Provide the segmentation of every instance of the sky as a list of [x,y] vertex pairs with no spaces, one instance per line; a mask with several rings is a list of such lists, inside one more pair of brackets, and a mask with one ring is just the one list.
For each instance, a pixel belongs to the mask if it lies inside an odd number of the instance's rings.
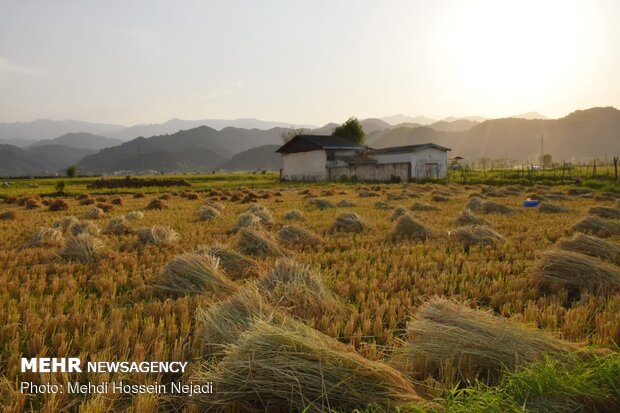
[[236,1],[137,1],[10,1],[0,0],[0,122],[29,121],[39,118],[82,120],[126,125],[163,122],[170,119],[250,118],[313,125],[344,121],[351,116],[363,118],[402,114],[440,119],[449,116],[471,116],[500,117],[535,111],[553,118],[594,106],[620,106],[620,0],[488,0],[294,1],[286,0]]

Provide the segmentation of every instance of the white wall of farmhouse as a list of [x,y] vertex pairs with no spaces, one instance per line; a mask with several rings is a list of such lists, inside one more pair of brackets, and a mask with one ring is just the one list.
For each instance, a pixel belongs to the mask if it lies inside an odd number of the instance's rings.
[[447,176],[448,162],[448,156],[446,151],[435,149],[437,148],[428,148],[414,152],[377,154],[375,155],[378,163],[411,162],[411,178],[420,179],[429,177],[432,178],[444,178]]
[[313,150],[315,151],[300,152],[296,153],[282,154],[283,160],[282,178],[286,180],[301,181],[321,181],[327,178],[326,174],[327,156],[325,150]]

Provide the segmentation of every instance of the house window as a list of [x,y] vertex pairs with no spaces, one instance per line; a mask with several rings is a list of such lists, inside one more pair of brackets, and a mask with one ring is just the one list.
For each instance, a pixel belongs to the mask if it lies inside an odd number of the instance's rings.
[[335,152],[333,151],[327,151],[327,161],[334,161],[335,159]]

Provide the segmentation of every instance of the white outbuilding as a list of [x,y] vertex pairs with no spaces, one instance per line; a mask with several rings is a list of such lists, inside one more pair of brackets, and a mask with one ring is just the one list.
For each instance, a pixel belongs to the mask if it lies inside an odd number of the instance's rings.
[[450,149],[431,143],[424,143],[426,144],[411,145],[378,149],[372,151],[373,155],[379,164],[402,162],[409,162],[411,165],[411,175],[409,179],[447,178],[448,166],[448,152]]

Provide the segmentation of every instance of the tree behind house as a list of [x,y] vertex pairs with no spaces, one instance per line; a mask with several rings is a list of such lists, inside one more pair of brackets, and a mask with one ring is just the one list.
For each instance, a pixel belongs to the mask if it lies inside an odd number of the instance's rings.
[[336,136],[359,144],[363,144],[365,140],[365,134],[362,126],[358,119],[354,117],[350,117],[346,122],[339,126],[334,129],[331,136]]

